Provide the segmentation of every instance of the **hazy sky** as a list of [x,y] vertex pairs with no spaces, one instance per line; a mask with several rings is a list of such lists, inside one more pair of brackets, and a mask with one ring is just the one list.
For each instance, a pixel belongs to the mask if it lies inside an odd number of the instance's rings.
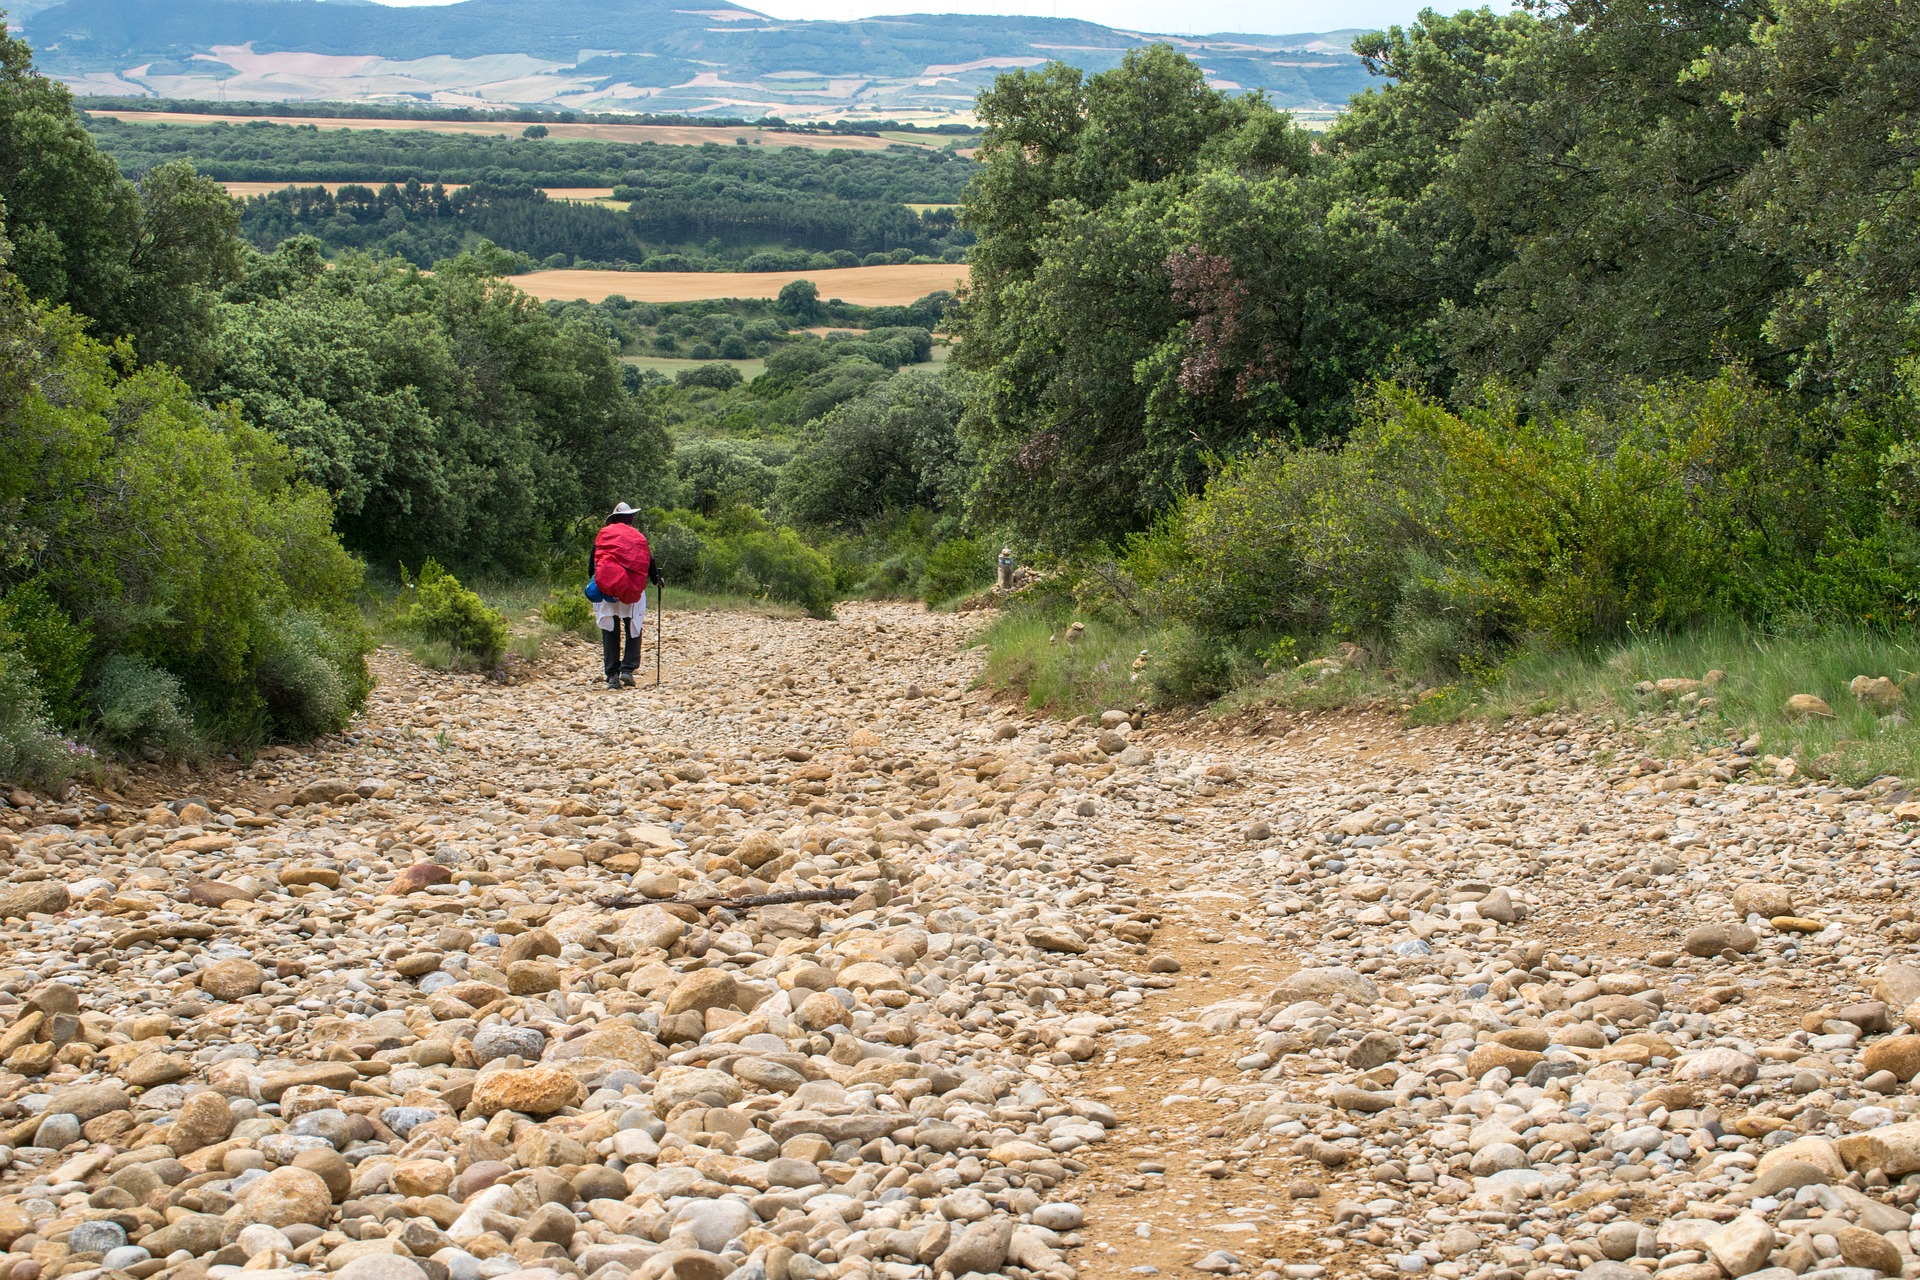
[[[782,18],[843,19],[889,13],[940,12],[1079,18],[1111,26],[1177,34],[1235,31],[1272,34],[1380,26],[1411,20],[1423,6],[1422,0],[920,0],[736,0],[744,6]],[[445,3],[449,0],[381,0],[391,4]],[[696,8],[699,0],[688,0],[687,8]]]

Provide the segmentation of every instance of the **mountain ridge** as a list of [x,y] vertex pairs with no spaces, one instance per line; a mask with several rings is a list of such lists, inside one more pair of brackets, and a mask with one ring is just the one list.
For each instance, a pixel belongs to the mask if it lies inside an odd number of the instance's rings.
[[[1334,110],[1368,79],[1356,56],[1328,48],[1342,33],[1172,37],[1070,19],[904,13],[845,21],[781,20],[727,0],[468,0],[432,7],[390,7],[353,0],[64,0],[26,14],[19,23],[45,69],[86,93],[161,97],[420,102],[729,115],[780,114],[795,118],[881,112],[905,119],[963,114],[980,88],[1002,69],[1059,59],[1096,73],[1117,64],[1128,49],[1162,39],[1194,57],[1222,89],[1266,92],[1285,108]],[[352,21],[342,21],[342,4],[353,6]]]

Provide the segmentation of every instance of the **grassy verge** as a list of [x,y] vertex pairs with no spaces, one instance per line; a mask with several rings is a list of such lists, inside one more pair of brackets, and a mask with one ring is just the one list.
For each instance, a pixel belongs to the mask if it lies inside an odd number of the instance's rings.
[[[1078,644],[1064,643],[1064,621],[1014,613],[1003,615],[982,635],[990,653],[983,682],[1021,693],[1030,706],[1062,717],[1142,704],[1205,706],[1214,717],[1282,710],[1370,709],[1399,715],[1410,723],[1508,719],[1570,713],[1610,721],[1643,751],[1672,758],[1749,743],[1756,772],[1773,777],[1777,759],[1792,759],[1797,770],[1855,785],[1885,774],[1920,781],[1920,729],[1906,722],[1920,706],[1879,707],[1857,701],[1848,687],[1855,676],[1888,677],[1920,704],[1920,637],[1842,628],[1779,635],[1727,626],[1679,635],[1630,638],[1585,652],[1519,651],[1496,668],[1443,683],[1425,682],[1387,664],[1317,664],[1305,649],[1300,663],[1270,674],[1244,654],[1211,659],[1210,676],[1231,683],[1218,697],[1176,696],[1193,683],[1193,638],[1174,630],[1117,626],[1088,619]],[[1803,693],[1822,699],[1832,716],[1790,713],[1788,700]],[[1649,684],[1674,679],[1704,682],[1662,693]],[[1144,648],[1148,664],[1136,674],[1132,662]]]
[[1152,651],[1161,634],[1152,630],[1117,627],[1095,620],[1085,622],[1077,643],[1067,640],[1070,623],[1015,611],[1002,614],[980,637],[990,652],[983,680],[991,686],[1021,692],[1030,708],[1065,717],[1133,707],[1147,699],[1148,693],[1131,668],[1141,649]]

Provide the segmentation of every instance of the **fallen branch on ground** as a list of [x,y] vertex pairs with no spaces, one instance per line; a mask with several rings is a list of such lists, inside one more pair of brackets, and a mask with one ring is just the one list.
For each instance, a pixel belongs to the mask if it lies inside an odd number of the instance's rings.
[[702,912],[718,909],[738,909],[799,903],[848,901],[858,896],[858,890],[848,887],[786,892],[726,898],[681,899],[653,899],[629,896],[615,896],[595,900],[603,907],[624,909],[647,905],[689,907]]

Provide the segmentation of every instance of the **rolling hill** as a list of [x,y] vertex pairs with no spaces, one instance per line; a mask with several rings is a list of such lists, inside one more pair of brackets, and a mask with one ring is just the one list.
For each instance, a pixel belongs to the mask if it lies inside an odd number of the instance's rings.
[[1168,39],[1200,62],[1220,87],[1265,91],[1284,107],[1332,110],[1368,80],[1359,60],[1344,50],[1346,33],[1172,38],[1061,19],[919,14],[848,21],[779,21],[724,0],[623,0],[468,0],[439,7],[393,8],[355,0],[67,0],[28,11],[18,20],[45,68],[85,93],[206,99],[375,101],[533,105],[588,111],[636,111],[808,117],[874,113],[909,119],[965,112],[979,88],[1001,70],[1057,59],[1099,72],[1150,39]]

